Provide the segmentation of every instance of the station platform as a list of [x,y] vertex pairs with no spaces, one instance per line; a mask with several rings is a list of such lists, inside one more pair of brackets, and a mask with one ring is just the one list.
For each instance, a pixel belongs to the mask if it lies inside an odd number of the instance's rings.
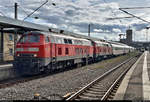
[[114,98],[114,100],[150,100],[150,52],[146,51],[145,51],[136,62],[128,72],[124,78],[118,89]]
[[1,64],[0,67],[1,68],[9,67],[13,67],[13,64]]

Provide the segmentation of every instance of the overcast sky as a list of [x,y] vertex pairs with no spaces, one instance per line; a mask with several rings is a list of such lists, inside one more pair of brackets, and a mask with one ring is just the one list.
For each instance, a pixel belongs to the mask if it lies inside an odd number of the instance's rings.
[[[86,35],[88,35],[88,24],[91,24],[91,36],[109,40],[119,40],[119,36],[117,36],[121,33],[125,33],[126,29],[130,26],[133,30],[133,40],[138,41],[145,41],[146,39],[146,31],[144,28],[149,25],[149,24],[138,19],[134,18],[129,18],[117,20],[108,20],[108,18],[121,17],[123,17],[130,16],[118,10],[118,8],[129,7],[149,7],[150,5],[150,0],[97,0],[49,0],[49,2],[43,6],[31,16],[30,17],[26,19],[26,21],[44,25],[55,28],[62,29],[76,33]],[[26,16],[32,12],[47,0],[0,0],[0,15],[8,17],[14,18],[14,3],[17,2],[19,6],[18,7],[18,18],[19,20],[23,20]],[[127,11],[148,21],[150,21],[150,9],[136,9],[132,10],[127,10]],[[56,6],[53,6],[52,3],[56,3]],[[39,19],[34,19],[34,17],[39,17]],[[150,40],[150,34],[149,36],[149,42]]]

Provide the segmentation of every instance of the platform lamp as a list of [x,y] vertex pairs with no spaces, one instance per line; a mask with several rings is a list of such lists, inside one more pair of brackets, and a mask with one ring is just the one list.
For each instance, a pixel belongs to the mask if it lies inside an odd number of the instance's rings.
[[91,25],[92,25],[94,24],[90,23],[88,25],[88,37],[92,36],[90,35],[91,29]]
[[146,40],[148,43],[148,31],[150,27],[146,27],[145,30],[146,28]]

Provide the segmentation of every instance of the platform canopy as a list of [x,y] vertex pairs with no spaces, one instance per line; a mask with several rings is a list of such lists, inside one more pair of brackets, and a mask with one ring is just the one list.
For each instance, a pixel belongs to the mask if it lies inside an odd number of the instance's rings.
[[49,27],[42,25],[28,22],[14,19],[2,16],[0,16],[0,27],[2,31],[2,28],[4,32],[14,32],[14,27],[16,31],[17,28],[17,31],[35,31],[33,30],[42,31],[49,31]]

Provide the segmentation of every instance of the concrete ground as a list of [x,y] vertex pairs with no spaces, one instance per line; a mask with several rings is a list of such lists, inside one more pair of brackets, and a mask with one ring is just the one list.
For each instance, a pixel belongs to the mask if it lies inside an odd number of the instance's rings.
[[120,86],[117,91],[116,96],[115,94],[114,100],[150,100],[150,79],[149,81],[150,77],[150,53],[147,51],[145,51],[137,61],[128,72],[122,82]]

